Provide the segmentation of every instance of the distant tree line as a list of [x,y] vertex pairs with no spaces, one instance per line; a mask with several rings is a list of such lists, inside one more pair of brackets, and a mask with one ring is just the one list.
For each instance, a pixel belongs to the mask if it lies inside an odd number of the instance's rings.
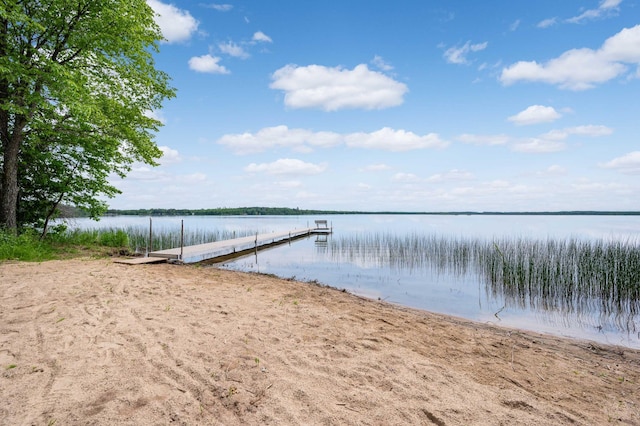
[[[560,215],[640,215],[640,211],[558,211],[536,212],[475,212],[471,211],[459,212],[410,212],[388,211],[345,211],[306,209],[280,207],[241,207],[231,208],[225,207],[223,208],[197,209],[140,209],[126,210],[110,209],[106,211],[106,216],[121,215],[158,216],[183,216],[196,215],[239,216],[246,215],[250,216],[271,215],[291,216],[302,215],[323,215],[374,214],[449,215]],[[80,212],[77,216],[83,216]]]
[[244,215],[256,216],[263,215],[280,215],[284,216],[303,215],[334,214],[366,214],[365,212],[349,211],[310,210],[306,209],[279,207],[246,207],[228,208],[199,209],[148,209],[126,210],[117,210],[111,209],[107,210],[106,215],[129,215],[152,216],[171,216],[204,215],[231,216]]

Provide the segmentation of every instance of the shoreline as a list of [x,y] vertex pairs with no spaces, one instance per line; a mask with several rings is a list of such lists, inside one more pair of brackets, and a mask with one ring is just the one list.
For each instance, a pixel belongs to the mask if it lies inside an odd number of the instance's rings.
[[226,270],[170,265],[126,266],[107,260],[79,259],[38,263],[0,263],[0,369],[0,395],[5,403],[0,409],[0,424],[170,424],[503,424],[538,425],[553,424],[640,424],[640,351],[486,324],[369,299],[324,286]]
[[[637,331],[638,337],[630,337],[635,334],[630,331],[626,333],[629,337],[625,337],[625,332],[621,331],[617,332],[611,332],[609,336],[596,326],[592,325],[594,331],[588,332],[576,325],[572,328],[564,328],[553,326],[549,326],[541,327],[540,323],[536,323],[536,328],[530,327],[526,323],[527,317],[518,317],[507,319],[498,318],[495,320],[492,318],[473,318],[441,312],[431,310],[418,307],[408,306],[399,302],[390,301],[372,296],[368,296],[366,291],[360,292],[350,289],[344,290],[359,297],[373,301],[384,301],[399,308],[405,308],[422,312],[426,312],[480,324],[485,324],[494,327],[515,330],[522,332],[544,335],[579,342],[590,342],[596,345],[621,347],[632,350],[640,351],[640,330]],[[495,313],[502,314],[500,310]],[[564,317],[557,320],[561,322]],[[620,341],[614,341],[617,337]]]

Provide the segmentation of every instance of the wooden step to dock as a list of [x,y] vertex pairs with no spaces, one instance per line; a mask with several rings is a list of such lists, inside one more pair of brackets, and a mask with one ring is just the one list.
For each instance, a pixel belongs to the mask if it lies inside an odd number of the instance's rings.
[[134,265],[146,264],[165,263],[169,260],[167,258],[153,257],[135,257],[137,258],[121,259],[117,259],[113,261],[116,263]]

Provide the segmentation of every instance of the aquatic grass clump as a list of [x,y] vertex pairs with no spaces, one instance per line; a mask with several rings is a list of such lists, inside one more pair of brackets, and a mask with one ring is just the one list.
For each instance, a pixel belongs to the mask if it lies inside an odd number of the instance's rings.
[[507,306],[577,314],[598,312],[602,315],[614,315],[620,323],[634,324],[633,317],[640,314],[640,245],[633,241],[582,240],[571,238],[563,240],[553,239],[542,240],[522,238],[504,238],[489,240],[460,237],[447,237],[430,234],[413,233],[402,236],[389,233],[366,233],[331,239],[329,246],[330,252],[334,258],[351,262],[410,271],[429,268],[438,273],[461,275],[473,273],[484,283],[486,292],[492,297],[503,297]]
[[458,274],[465,274],[474,259],[479,255],[478,248],[478,241],[468,238],[454,238],[414,233],[403,236],[390,233],[369,233],[331,239],[330,246],[332,256],[359,262],[369,262],[374,265],[407,270],[414,270],[432,267],[439,271],[454,272]]
[[521,239],[517,240],[504,239],[493,242],[493,251],[488,247],[484,264],[477,265],[481,270],[481,275],[493,295],[501,295],[518,306],[528,306],[550,310],[557,309],[567,312],[590,310],[596,309],[606,314],[624,311],[634,315],[640,313],[640,247],[635,243],[616,241],[584,241],[575,239],[538,241]]
[[107,232],[101,232],[98,237],[98,243],[103,246],[110,247],[124,247],[128,246],[129,239],[127,233],[119,228],[115,230],[111,230]]

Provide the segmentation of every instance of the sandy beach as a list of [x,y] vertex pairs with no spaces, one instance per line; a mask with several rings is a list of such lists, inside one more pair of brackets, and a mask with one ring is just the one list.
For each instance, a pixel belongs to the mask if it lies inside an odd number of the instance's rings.
[[405,308],[313,284],[283,280],[269,276],[181,265],[120,265],[109,259],[79,259],[38,263],[9,262],[0,264],[0,425],[235,425],[239,424],[406,425],[640,425],[640,351],[513,330]]

